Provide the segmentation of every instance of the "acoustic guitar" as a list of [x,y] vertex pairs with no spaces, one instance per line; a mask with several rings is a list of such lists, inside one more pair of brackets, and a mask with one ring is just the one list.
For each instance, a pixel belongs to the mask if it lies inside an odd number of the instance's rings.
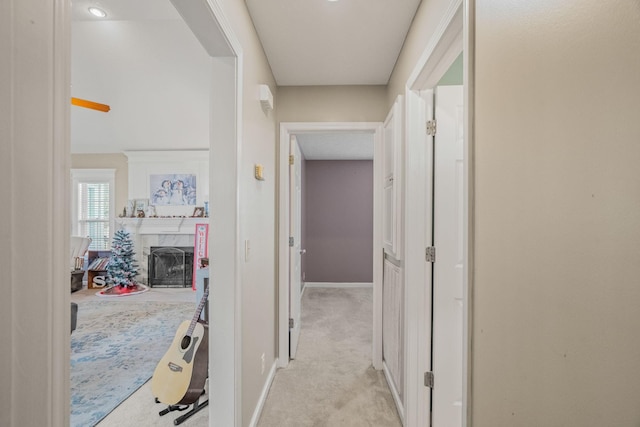
[[191,321],[184,321],[179,327],[170,348],[159,362],[152,377],[151,387],[153,395],[161,402],[168,405],[186,405],[194,403],[203,392],[205,383],[208,376],[208,326],[198,321],[207,300],[209,292],[207,287]]

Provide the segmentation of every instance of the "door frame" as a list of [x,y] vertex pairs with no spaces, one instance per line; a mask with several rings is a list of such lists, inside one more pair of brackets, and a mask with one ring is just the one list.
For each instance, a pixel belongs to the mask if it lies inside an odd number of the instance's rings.
[[[210,250],[214,253],[212,265],[212,280],[229,285],[212,288],[210,307],[213,314],[212,325],[209,329],[210,341],[217,343],[209,353],[210,376],[216,378],[210,388],[209,425],[219,424],[233,426],[240,425],[242,397],[241,380],[241,254],[239,214],[240,210],[240,164],[242,148],[243,52],[242,47],[225,14],[220,0],[201,0],[197,2],[182,0],[171,1],[212,58],[212,75],[218,72],[222,73],[223,81],[216,82],[212,76],[212,102],[210,120],[212,128],[217,124],[221,132],[210,135],[210,172],[211,206],[225,206],[211,220],[211,226],[216,232],[209,235]],[[70,153],[70,135],[69,82],[71,55],[69,45],[71,26],[70,9],[64,1],[56,0],[53,18],[54,38],[54,75],[51,84],[54,95],[53,116],[58,118],[51,130],[54,158],[60,160],[56,164],[69,165]],[[50,402],[51,424],[58,426],[69,425],[69,387],[68,362],[70,357],[68,324],[69,310],[68,273],[62,274],[64,262],[56,262],[56,286],[61,292],[56,292],[50,317],[54,326],[50,362],[56,369],[50,370],[50,386],[53,391]],[[55,208],[48,224],[68,224],[64,227],[54,227],[56,240],[69,249],[69,204],[70,199],[69,168],[54,168],[52,175],[55,182],[53,199]],[[57,261],[64,260],[66,251],[62,250],[51,255]]]
[[383,157],[382,148],[382,122],[281,122],[280,127],[280,138],[278,150],[279,189],[278,196],[278,346],[277,367],[282,368],[287,367],[289,362],[289,269],[289,226],[290,222],[289,213],[289,142],[292,135],[308,133],[328,133],[369,132],[374,135],[373,184],[374,193],[373,214],[373,317],[372,364],[375,369],[382,369],[382,264],[383,260],[382,239],[382,161]]
[[210,173],[209,182],[211,210],[217,213],[210,218],[209,249],[212,286],[209,297],[209,311],[210,315],[209,342],[215,343],[209,352],[209,377],[217,379],[210,382],[209,425],[219,425],[239,426],[242,422],[242,308],[241,303],[242,281],[242,250],[240,222],[240,168],[242,153],[243,81],[243,52],[241,44],[224,13],[221,0],[170,0],[175,8],[211,58],[209,162]]
[[423,385],[424,372],[429,371],[431,363],[431,277],[432,265],[424,261],[425,247],[430,246],[433,231],[430,192],[433,183],[431,173],[433,139],[427,137],[425,130],[425,103],[421,97],[422,91],[432,91],[458,55],[463,52],[464,120],[464,201],[463,236],[464,258],[463,289],[463,378],[462,426],[471,427],[471,360],[473,265],[473,207],[474,189],[473,172],[474,168],[473,147],[473,63],[474,59],[473,34],[474,0],[452,0],[407,81],[405,93],[407,117],[405,165],[406,182],[405,186],[406,202],[404,213],[405,228],[413,231],[406,234],[404,241],[406,297],[406,334],[408,338],[405,349],[405,408],[406,426],[430,426],[429,405],[430,389]]
[[[301,328],[301,303],[302,293],[301,286],[303,282],[301,277],[302,271],[302,248],[301,244],[302,236],[302,168],[301,160],[302,154],[296,135],[290,135],[289,153],[294,159],[294,164],[289,163],[289,205],[290,220],[289,235],[293,240],[293,244],[289,243],[289,257],[290,267],[289,284],[289,302],[288,307],[289,317],[289,321],[293,320],[293,327],[289,326],[289,359],[295,359]],[[297,220],[291,220],[297,216]],[[298,301],[295,302],[297,295]]]

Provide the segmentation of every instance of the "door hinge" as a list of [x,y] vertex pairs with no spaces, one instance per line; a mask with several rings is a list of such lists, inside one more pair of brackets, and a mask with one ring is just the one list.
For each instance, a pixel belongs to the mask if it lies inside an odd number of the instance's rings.
[[426,122],[426,131],[427,135],[432,136],[436,136],[437,124],[436,120],[430,120]]
[[294,320],[295,319],[291,318],[289,320],[289,329],[294,329]]
[[436,259],[436,248],[433,246],[429,246],[431,247],[427,247],[425,252],[426,262],[429,262],[434,263]]
[[434,386],[434,375],[432,371],[428,371],[424,373],[424,386],[426,387],[433,388]]
[[289,237],[289,246],[292,247],[294,246],[294,237]]
[[289,165],[294,165],[294,155],[292,154],[290,155],[289,156]]

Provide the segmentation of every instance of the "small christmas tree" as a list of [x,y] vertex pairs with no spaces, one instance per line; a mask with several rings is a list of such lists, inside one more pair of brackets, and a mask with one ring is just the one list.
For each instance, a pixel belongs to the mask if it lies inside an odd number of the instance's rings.
[[128,287],[136,287],[135,277],[138,273],[137,265],[133,264],[134,258],[133,243],[128,232],[124,230],[117,230],[112,241],[112,254],[107,267],[108,283],[113,286]]

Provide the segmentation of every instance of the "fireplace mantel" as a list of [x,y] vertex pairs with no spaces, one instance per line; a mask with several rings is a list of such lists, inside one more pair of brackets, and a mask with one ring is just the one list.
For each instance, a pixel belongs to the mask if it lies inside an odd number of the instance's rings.
[[196,217],[185,217],[155,218],[151,217],[147,218],[130,218],[116,218],[115,222],[124,228],[132,234],[159,234],[163,235],[172,234],[188,234],[195,235],[195,224],[207,224],[210,218]]

